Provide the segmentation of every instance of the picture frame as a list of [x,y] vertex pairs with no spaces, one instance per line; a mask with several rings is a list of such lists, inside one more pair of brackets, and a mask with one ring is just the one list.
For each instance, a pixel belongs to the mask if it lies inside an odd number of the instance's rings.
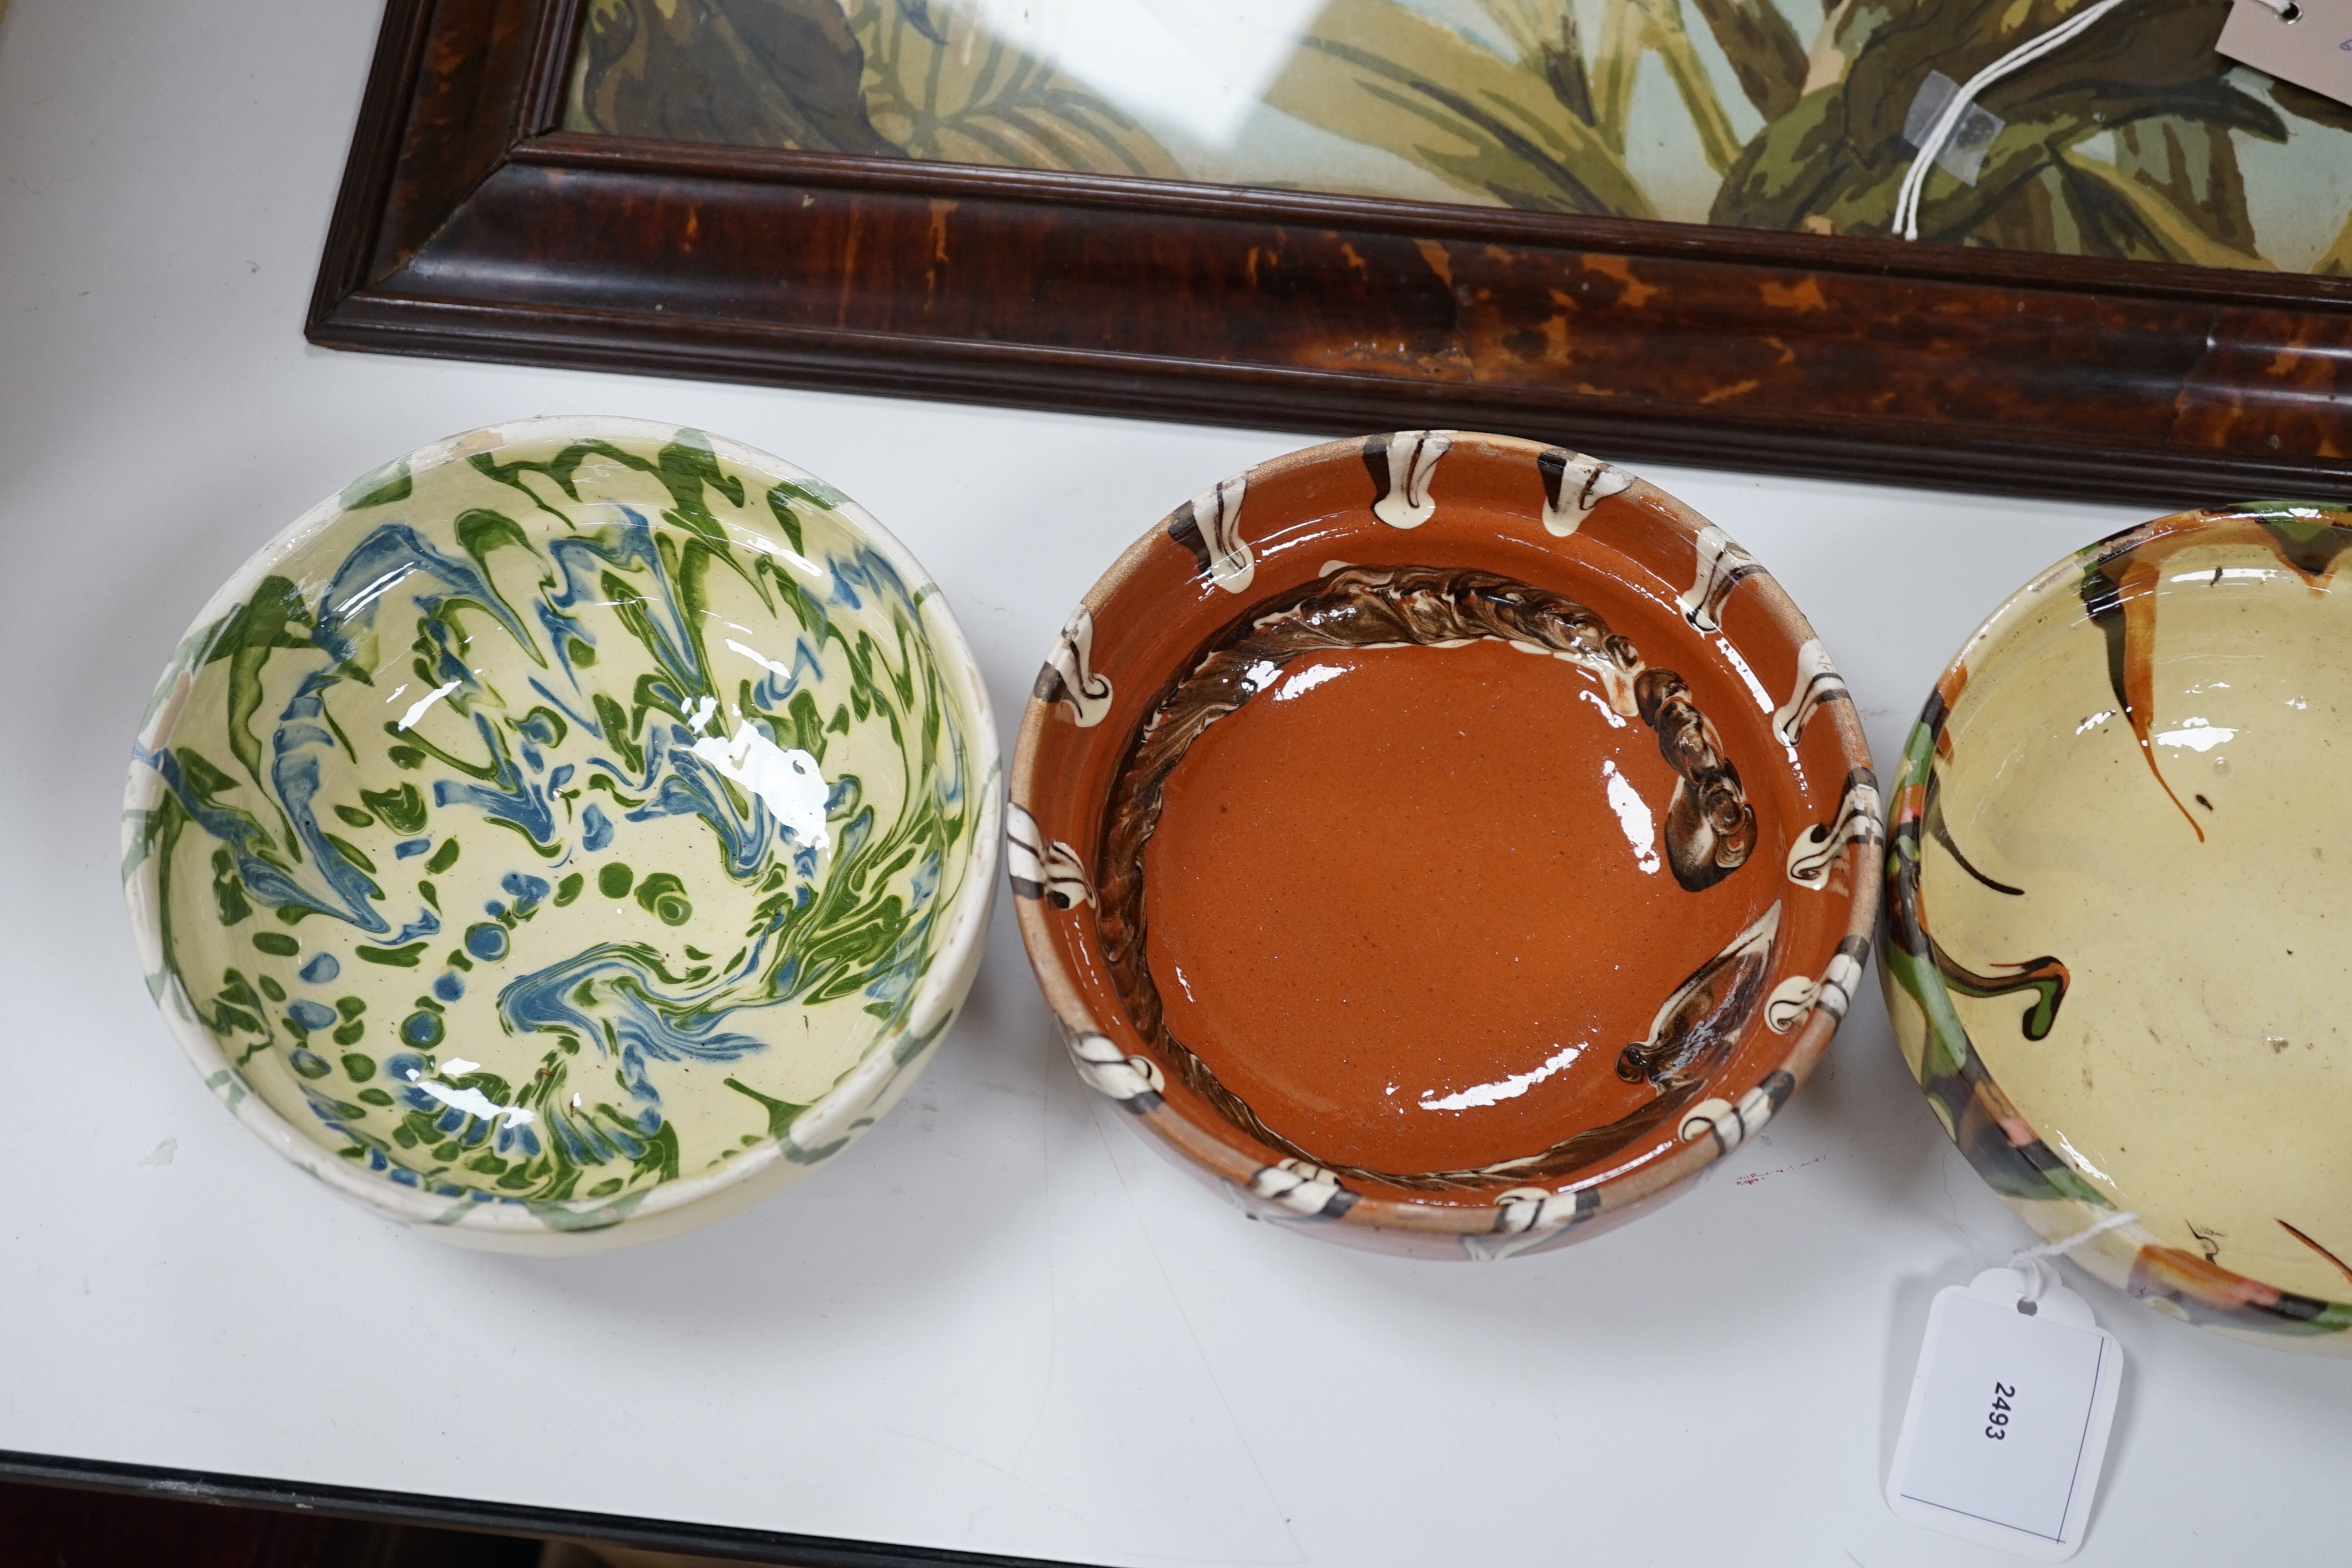
[[1137,178],[579,133],[562,129],[563,100],[585,0],[389,0],[305,331],[332,348],[623,371],[1320,433],[1447,426],[1520,435],[1619,458],[2036,495],[2185,502],[2352,493],[2352,279]]

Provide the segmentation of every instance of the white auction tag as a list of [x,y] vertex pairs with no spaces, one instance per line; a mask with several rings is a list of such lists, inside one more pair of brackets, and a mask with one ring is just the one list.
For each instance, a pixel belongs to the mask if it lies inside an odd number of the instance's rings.
[[2294,0],[2285,16],[2258,0],[2236,0],[2215,44],[2218,53],[2345,103],[2352,104],[2352,0]]
[[1967,1287],[1947,1287],[1935,1300],[1886,1491],[1896,1516],[1937,1531],[2048,1563],[2069,1559],[2081,1546],[2116,1404],[2122,1360],[2117,1342],[2095,1323],[2087,1302],[2062,1286],[2052,1286],[2021,1310],[2029,1279],[2020,1269],[1985,1270]]

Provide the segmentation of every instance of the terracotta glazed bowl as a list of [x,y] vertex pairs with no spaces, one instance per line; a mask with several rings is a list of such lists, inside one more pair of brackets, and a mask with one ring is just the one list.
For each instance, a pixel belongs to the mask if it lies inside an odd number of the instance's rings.
[[961,1004],[976,967],[999,855],[998,756],[988,703],[963,639],[933,584],[868,514],[802,469],[699,432],[620,419],[562,417],[490,427],[424,447],[320,504],[247,563],[201,614],[159,682],[137,744],[125,802],[125,888],[151,987],[190,1059],[237,1117],[295,1163],[376,1211],[486,1247],[559,1251],[651,1238],[730,1213],[838,1152],[904,1091]]
[[1027,950],[1082,1077],[1252,1215],[1385,1250],[1486,1258],[1560,1243],[1688,1176],[1756,1131],[1819,1058],[1845,1010],[1875,917],[1878,803],[1864,738],[1837,673],[1785,593],[1730,539],[1659,489],[1591,458],[1503,437],[1412,432],[1324,445],[1264,464],[1189,501],[1119,558],[1072,616],[1025,709],[1014,764],[1008,863]]
[[2074,554],[2019,591],[1974,634],[1945,673],[1910,738],[1893,804],[1882,976],[1899,1040],[1939,1120],[1977,1169],[2039,1233],[2053,1239],[2106,1226],[2071,1254],[2109,1283],[2173,1315],[2264,1342],[2344,1352],[2352,1341],[2352,1000],[2350,848],[2332,830],[2342,816],[2340,759],[2352,754],[2352,598],[2337,569],[2352,547],[2352,512],[2281,501],[2177,514],[2119,533]]

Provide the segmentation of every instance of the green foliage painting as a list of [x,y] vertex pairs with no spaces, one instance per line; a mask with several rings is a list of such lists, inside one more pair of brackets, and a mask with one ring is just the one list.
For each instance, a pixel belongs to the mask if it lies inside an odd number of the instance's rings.
[[[591,0],[578,51],[566,124],[593,132],[1342,193],[1822,233],[1885,236],[1914,149],[1904,134],[1932,72],[1957,81],[2078,10],[2084,0]],[[2221,58],[2211,47],[2227,9],[2214,0],[2145,0],[1986,91],[1980,105],[1999,124],[1968,179],[1940,167],[1927,181],[1921,238],[2050,253],[2352,275],[2352,110]]]

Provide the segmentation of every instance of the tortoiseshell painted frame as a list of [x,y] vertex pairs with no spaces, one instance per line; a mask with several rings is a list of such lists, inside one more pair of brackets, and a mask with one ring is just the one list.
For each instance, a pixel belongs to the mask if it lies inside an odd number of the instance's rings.
[[2337,486],[2352,472],[2342,401],[2352,387],[2352,279],[1921,243],[577,133],[560,128],[584,0],[390,0],[305,330],[320,346],[625,371],[1328,433],[1421,423],[1499,429],[1649,460],[2030,493],[2185,500]]

